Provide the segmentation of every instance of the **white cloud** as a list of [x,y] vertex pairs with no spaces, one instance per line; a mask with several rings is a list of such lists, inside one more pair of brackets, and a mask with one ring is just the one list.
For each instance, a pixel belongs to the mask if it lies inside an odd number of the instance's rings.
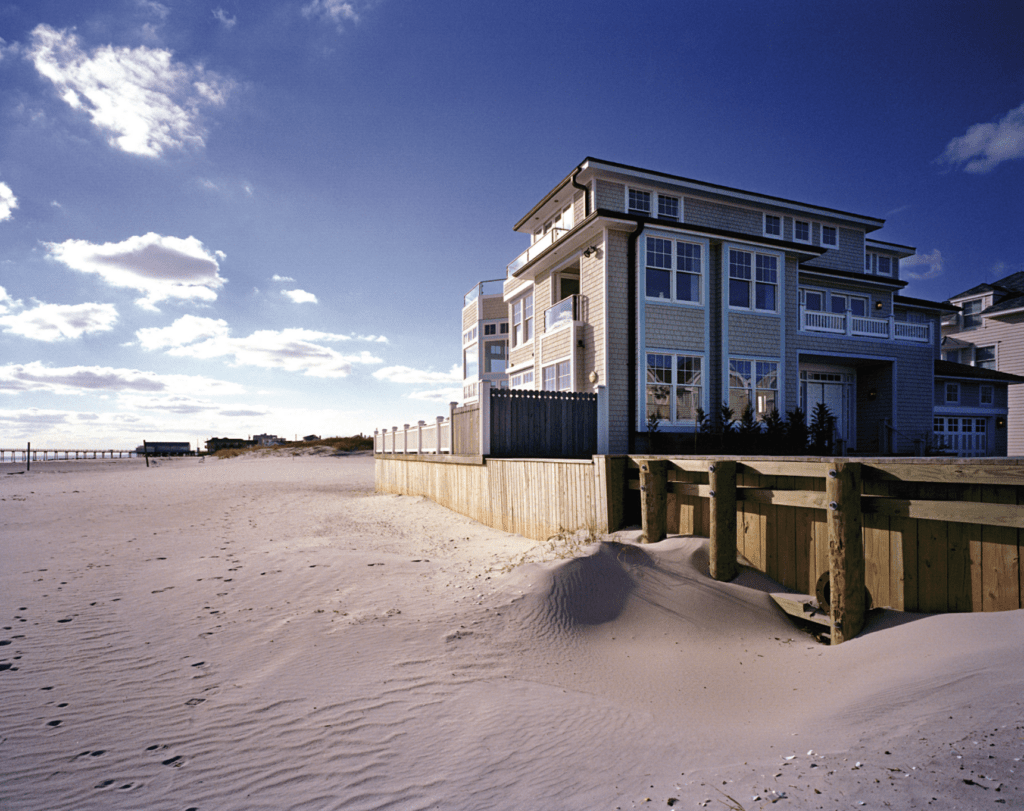
[[110,145],[129,153],[157,158],[166,150],[205,146],[205,131],[200,121],[201,107],[223,105],[232,85],[230,81],[197,65],[175,62],[170,50],[141,47],[133,49],[108,45],[95,49],[91,54],[82,49],[74,33],[41,24],[33,30],[26,54],[39,73],[53,82],[60,97],[72,108],[86,112],[97,128],[108,133]]
[[965,171],[973,173],[986,173],[1003,161],[1024,157],[1024,103],[1009,112],[997,123],[985,123],[972,125],[963,136],[956,137],[950,141],[939,161],[955,165],[962,165]]
[[297,304],[304,303],[318,303],[317,299],[315,295],[306,291],[299,289],[295,289],[293,290],[286,290],[282,291],[283,295],[289,298],[292,302]]
[[136,392],[149,394],[200,390],[209,394],[238,395],[245,389],[237,384],[199,376],[183,375],[160,375],[150,371],[120,368],[91,366],[51,367],[37,361],[25,364],[11,364],[0,367],[0,392],[13,393],[29,391],[50,393],[65,396],[75,394],[89,394],[99,392]]
[[237,17],[230,16],[223,8],[218,8],[212,11],[214,18],[217,19],[226,30],[230,30],[237,24]]
[[169,15],[170,9],[166,6],[153,0],[137,0],[137,4],[140,9],[149,12],[163,20]]
[[20,308],[22,305],[22,301],[13,299],[1,285],[0,288],[0,314],[4,314],[15,308]]
[[143,236],[132,237],[122,242],[97,245],[81,240],[71,240],[61,243],[46,243],[50,256],[77,271],[98,274],[110,285],[138,290],[147,294],[136,303],[148,309],[156,309],[156,303],[171,298],[209,302],[216,300],[217,291],[226,281],[219,273],[219,259],[223,258],[223,253],[209,251],[195,236],[185,239],[149,233]]
[[276,274],[272,276],[272,281],[279,282],[295,282],[295,278],[290,277]]
[[166,328],[138,330],[137,336],[144,349],[165,349],[169,355],[205,359],[228,358],[233,366],[249,366],[303,373],[307,376],[326,378],[344,377],[351,373],[354,364],[377,364],[383,361],[364,350],[360,353],[343,355],[324,343],[369,340],[351,336],[303,329],[261,330],[243,338],[232,337],[225,321],[185,316]]
[[111,304],[87,303],[72,305],[64,305],[40,303],[30,309],[23,310],[15,314],[11,313],[0,315],[0,323],[7,332],[31,339],[49,342],[70,338],[78,338],[87,333],[110,331],[117,320],[116,308]]
[[[920,280],[935,278],[943,273],[944,267],[943,258],[939,249],[935,249],[929,254],[917,254],[900,260],[900,275],[911,279]],[[912,268],[920,268],[920,270],[912,270]]]
[[313,0],[302,8],[302,15],[309,19],[319,19],[330,22],[336,25],[339,31],[343,29],[344,23],[348,22],[357,23],[359,18],[353,3],[342,0]]
[[0,222],[11,218],[13,210],[18,207],[18,202],[11,189],[7,184],[0,182]]
[[455,364],[449,372],[422,371],[405,366],[391,366],[382,368],[374,372],[373,376],[378,379],[396,383],[411,384],[444,384],[462,380],[462,372],[460,366]]
[[447,403],[460,401],[463,393],[460,387],[449,388],[425,391],[413,392],[407,395],[408,399]]

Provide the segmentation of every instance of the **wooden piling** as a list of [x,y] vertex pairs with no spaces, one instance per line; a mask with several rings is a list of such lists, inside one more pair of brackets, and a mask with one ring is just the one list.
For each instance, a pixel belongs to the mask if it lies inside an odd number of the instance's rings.
[[731,460],[717,460],[708,467],[711,505],[710,515],[709,571],[712,578],[723,582],[732,580],[738,574],[737,557],[736,488],[736,462]]
[[654,543],[663,540],[667,533],[667,463],[663,460],[644,459],[639,463],[640,477],[642,528],[641,543]]
[[834,460],[829,467],[826,480],[827,523],[829,554],[829,575],[832,628],[831,644],[835,645],[854,637],[863,629],[865,614],[865,560],[862,533],[861,482],[861,463]]

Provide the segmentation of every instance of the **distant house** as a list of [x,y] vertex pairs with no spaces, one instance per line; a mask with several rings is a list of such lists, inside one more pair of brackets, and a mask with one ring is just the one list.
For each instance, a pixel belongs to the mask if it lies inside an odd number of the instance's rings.
[[933,435],[932,446],[935,451],[961,456],[1006,456],[1008,447],[1008,390],[1011,385],[1024,383],[1024,377],[979,367],[941,360],[936,360],[935,368]]
[[315,435],[308,435],[303,437],[303,441],[306,442],[319,441],[322,437]]
[[136,448],[136,453],[140,454],[149,453],[150,455],[167,456],[187,456],[192,455],[190,443],[186,442],[148,442]]
[[[1018,272],[994,282],[977,285],[950,298],[949,303],[959,308],[958,312],[943,319],[941,348],[943,360],[965,364],[977,370],[992,370],[1019,376],[1024,375],[1024,272]],[[1008,392],[1006,423],[1006,452],[1010,455],[1024,455],[1024,386],[1011,385]]]
[[225,438],[215,437],[206,441],[206,449],[207,453],[215,453],[220,450],[225,449],[241,449],[255,446],[255,441],[238,438]]
[[252,441],[256,444],[262,447],[268,447],[282,444],[286,441],[277,435],[265,434],[258,434],[253,436]]

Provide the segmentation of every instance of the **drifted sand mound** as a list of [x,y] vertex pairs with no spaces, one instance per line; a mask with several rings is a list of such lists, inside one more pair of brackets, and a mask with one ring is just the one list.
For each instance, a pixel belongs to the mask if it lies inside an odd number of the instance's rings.
[[576,558],[543,562],[553,546],[490,530],[422,499],[372,494],[372,458],[307,458],[211,460],[20,475],[0,479],[0,737],[0,809],[606,809],[663,806],[759,808],[777,799],[779,808],[1021,808],[1019,779],[1024,753],[1024,613],[919,617],[881,611],[860,638],[836,648],[822,647],[793,627],[765,593],[777,586],[750,569],[726,585],[708,578],[706,541],[683,537],[640,548],[623,534],[587,548]]

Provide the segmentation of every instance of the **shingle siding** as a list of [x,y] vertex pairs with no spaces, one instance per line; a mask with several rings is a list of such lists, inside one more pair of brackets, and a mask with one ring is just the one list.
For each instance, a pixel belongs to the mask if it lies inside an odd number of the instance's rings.
[[763,236],[763,216],[761,211],[742,208],[686,196],[684,200],[684,222],[701,226],[718,228],[756,236]]
[[729,311],[728,316],[728,350],[730,356],[740,355],[771,358],[779,357],[782,332],[782,323],[779,317]]
[[655,347],[664,349],[703,352],[705,347],[704,328],[705,313],[703,309],[687,308],[669,305],[664,305],[648,302],[645,307],[645,317],[646,347]]

